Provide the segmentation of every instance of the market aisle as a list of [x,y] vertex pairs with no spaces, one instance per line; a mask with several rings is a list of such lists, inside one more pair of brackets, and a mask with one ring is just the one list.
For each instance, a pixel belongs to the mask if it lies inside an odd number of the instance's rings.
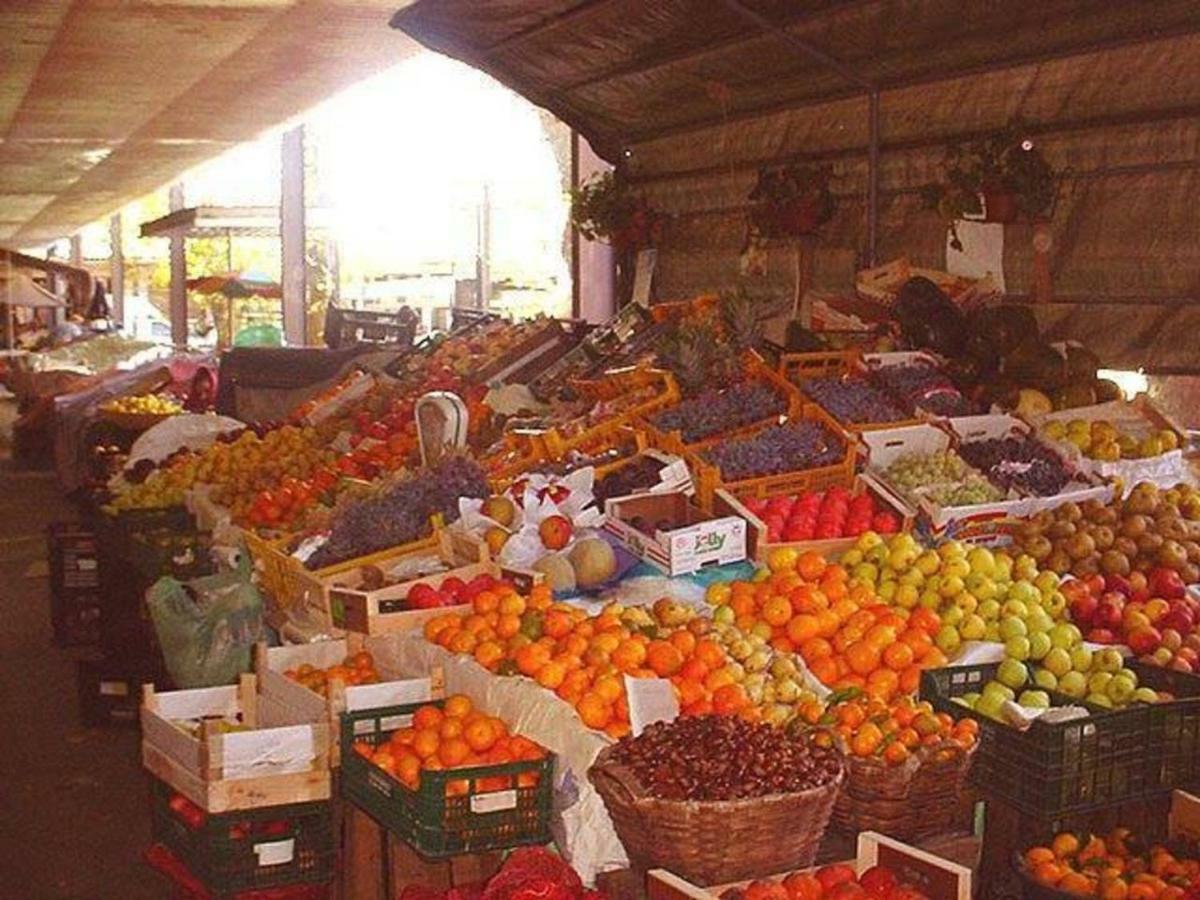
[[150,839],[146,787],[140,768],[137,730],[85,729],[79,726],[76,695],[74,652],[53,648],[49,622],[44,533],[47,522],[72,516],[52,474],[12,472],[5,462],[0,471],[0,661],[0,714],[5,725],[0,733],[0,898],[18,900],[136,900],[165,897],[164,883],[141,863],[140,854]]

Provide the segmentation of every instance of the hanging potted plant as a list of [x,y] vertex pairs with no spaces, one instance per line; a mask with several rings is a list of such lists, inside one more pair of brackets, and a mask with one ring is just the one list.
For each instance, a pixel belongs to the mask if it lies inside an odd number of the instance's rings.
[[811,234],[832,218],[835,205],[829,186],[832,169],[828,166],[818,167],[795,164],[782,167],[760,169],[756,182],[748,197],[751,204],[748,214],[749,239],[751,243],[798,237]]
[[656,245],[661,239],[667,216],[651,208],[645,198],[632,194],[624,182],[609,171],[594,176],[571,191],[570,219],[572,224],[586,239],[610,242],[618,253],[634,252]]
[[948,146],[942,163],[943,177],[941,181],[927,186],[921,191],[927,206],[935,209],[950,222],[952,247],[962,250],[954,224],[958,219],[971,218],[1008,225],[1023,216],[1031,221],[1049,217],[1057,192],[1059,176],[1029,138],[1022,135],[1019,124],[969,144]]

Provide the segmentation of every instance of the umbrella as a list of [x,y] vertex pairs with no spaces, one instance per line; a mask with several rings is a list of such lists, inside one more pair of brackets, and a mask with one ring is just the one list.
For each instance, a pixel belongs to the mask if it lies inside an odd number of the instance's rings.
[[221,274],[204,276],[190,279],[186,283],[187,288],[199,293],[220,294],[228,298],[241,298],[254,296],[268,298],[280,298],[283,292],[279,283],[260,273],[252,272],[229,272]]
[[0,304],[38,308],[60,308],[66,306],[66,302],[40,286],[30,276],[19,270],[13,270],[4,275],[0,275]]

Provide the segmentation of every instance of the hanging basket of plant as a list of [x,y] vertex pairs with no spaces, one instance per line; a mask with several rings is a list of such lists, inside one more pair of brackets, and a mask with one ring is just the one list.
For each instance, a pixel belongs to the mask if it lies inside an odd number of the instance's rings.
[[793,238],[811,234],[831,219],[835,208],[835,202],[829,187],[832,168],[797,165],[760,169],[756,182],[749,195],[748,228],[751,243]]
[[617,252],[634,251],[655,246],[661,241],[668,216],[651,208],[645,198],[633,194],[622,180],[609,171],[594,176],[571,191],[570,217],[572,225],[587,239],[609,242]]
[[1022,218],[1033,221],[1051,218],[1061,176],[1048,162],[1030,138],[1022,133],[1022,126],[1018,123],[975,142],[948,146],[942,165],[942,180],[924,188],[922,192],[925,203],[950,222],[952,247],[963,249],[953,223],[965,218],[1008,225]]

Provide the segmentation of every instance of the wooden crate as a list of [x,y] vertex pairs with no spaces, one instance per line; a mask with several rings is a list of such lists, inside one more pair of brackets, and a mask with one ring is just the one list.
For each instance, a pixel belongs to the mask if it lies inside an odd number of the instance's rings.
[[331,768],[340,767],[340,745],[337,739],[341,712],[396,705],[443,697],[445,685],[444,670],[436,666],[427,676],[415,676],[380,665],[380,655],[375,652],[376,668],[383,681],[368,685],[348,685],[337,679],[329,682],[327,695],[318,693],[283,674],[306,664],[322,670],[342,663],[345,658],[361,651],[373,652],[373,647],[379,640],[351,632],[341,639],[269,648],[262,641],[254,647],[254,667],[261,694],[289,711],[289,717],[299,722],[329,723],[333,740],[330,756]]
[[[210,813],[329,799],[332,791],[329,758],[332,736],[328,723],[298,723],[291,719],[292,712],[269,698],[259,698],[254,674],[243,675],[238,685],[158,693],[151,684],[144,687],[141,715],[143,764],[153,774]],[[249,731],[221,732],[213,720],[237,716]],[[199,732],[195,736],[174,723],[201,718]]]

